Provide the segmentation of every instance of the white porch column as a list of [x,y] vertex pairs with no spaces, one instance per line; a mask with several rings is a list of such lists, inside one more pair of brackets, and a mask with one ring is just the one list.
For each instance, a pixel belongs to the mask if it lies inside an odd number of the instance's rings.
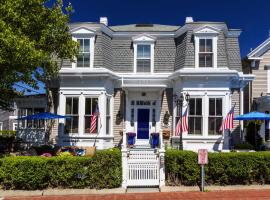
[[[243,115],[244,113],[244,98],[243,89],[245,88],[241,87],[240,90],[240,115]],[[243,142],[244,140],[244,134],[243,136],[244,132],[244,129],[243,120],[240,120],[240,135]]]
[[79,111],[78,109],[79,115],[79,120],[78,125],[79,123],[79,129],[78,133],[80,136],[84,134],[84,122],[85,106],[85,98],[82,92],[79,97]]
[[[61,115],[65,115],[66,97],[65,99],[65,96],[62,94],[64,93],[60,91],[59,97],[59,101],[58,114]],[[60,119],[59,120],[58,133],[57,138],[60,138],[58,137],[64,134],[64,127],[65,119],[62,118]]]
[[105,136],[106,134],[106,93],[103,91],[100,96],[99,100],[99,104],[100,120],[100,125],[99,125],[100,127],[99,136]]
[[127,159],[128,153],[127,148],[123,148],[123,145],[122,147],[122,151],[121,149],[122,155],[122,187],[126,189],[127,187],[127,167],[128,163],[127,161],[128,157]]
[[160,164],[159,162],[160,169],[159,167],[160,172],[160,176],[159,187],[162,188],[160,187],[165,186],[165,149],[163,148],[162,149],[161,148],[159,152],[159,156]]

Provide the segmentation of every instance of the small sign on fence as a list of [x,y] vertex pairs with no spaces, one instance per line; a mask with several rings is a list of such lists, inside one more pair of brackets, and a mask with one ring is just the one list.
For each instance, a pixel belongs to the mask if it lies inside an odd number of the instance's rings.
[[208,164],[208,150],[206,149],[199,149],[198,152],[198,164],[203,165]]

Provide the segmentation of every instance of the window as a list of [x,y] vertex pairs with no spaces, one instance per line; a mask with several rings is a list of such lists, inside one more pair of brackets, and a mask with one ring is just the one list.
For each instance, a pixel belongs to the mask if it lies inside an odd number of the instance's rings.
[[111,98],[109,97],[107,97],[106,104],[106,134],[108,135],[110,134],[111,124],[111,111],[110,106]]
[[[44,128],[45,125],[44,120],[21,120],[17,123],[19,123],[19,127],[24,128]],[[45,109],[43,108],[19,108],[18,112],[18,116],[19,118],[34,114],[41,113],[45,111]]]
[[78,97],[67,97],[66,100],[66,115],[72,117],[66,119],[65,128],[65,132],[66,134],[73,133],[78,133],[78,117],[79,101]]
[[[85,115],[84,119],[85,123],[85,134],[90,133],[90,131],[92,116],[96,113],[94,112],[99,112],[98,109],[98,98],[86,98],[85,101]],[[96,121],[96,124],[95,131],[91,133],[97,133],[98,129],[98,124],[99,122],[98,117]]]
[[211,39],[199,39],[199,67],[213,67],[213,40]]
[[222,123],[223,116],[222,115],[222,98],[210,98],[209,101],[209,111],[208,128],[208,134],[211,135],[217,135],[222,133],[219,130]]
[[188,119],[189,126],[189,130],[188,134],[199,135],[203,134],[202,133],[202,118],[203,120],[202,113],[202,99],[200,98],[191,98],[189,102],[189,121]]
[[143,44],[138,44],[137,47],[137,72],[151,72],[151,46],[149,45]]
[[180,105],[177,104],[176,106],[176,110],[175,123],[175,129],[176,131],[176,127],[178,122],[180,118]]
[[131,122],[130,123],[131,127],[134,127],[134,108],[132,108],[131,111]]
[[76,41],[78,41],[80,46],[79,51],[79,55],[77,57],[77,67],[90,67],[90,39],[79,39]]

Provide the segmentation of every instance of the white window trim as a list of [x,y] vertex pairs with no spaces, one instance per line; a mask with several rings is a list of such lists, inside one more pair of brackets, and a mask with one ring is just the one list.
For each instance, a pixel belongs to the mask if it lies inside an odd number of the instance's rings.
[[136,36],[132,38],[133,42],[134,56],[134,62],[133,60],[134,66],[134,73],[148,73],[146,72],[137,72],[137,45],[150,45],[150,73],[152,74],[154,71],[154,49],[156,38],[150,35],[146,34],[142,34],[137,36]]
[[93,69],[94,65],[94,49],[95,41],[95,37],[90,35],[89,36],[85,35],[80,35],[82,36],[77,35],[79,36],[74,36],[73,39],[74,41],[78,41],[78,39],[89,39],[90,41],[90,66],[88,67],[77,67],[77,58],[75,58],[75,62],[72,62],[72,69]]
[[[195,68],[201,68],[199,69],[205,68],[209,69],[213,68],[217,68],[217,41],[218,37],[216,36],[197,35],[196,34],[194,38],[195,42]],[[212,39],[213,56],[213,67],[199,67],[199,43],[200,39]]]

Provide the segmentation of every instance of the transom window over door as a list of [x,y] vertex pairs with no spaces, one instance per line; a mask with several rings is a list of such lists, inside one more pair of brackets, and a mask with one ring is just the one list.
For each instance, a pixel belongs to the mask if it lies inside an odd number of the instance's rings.
[[199,39],[199,67],[213,67],[213,40],[211,39]]
[[65,124],[65,132],[66,134],[73,133],[78,133],[78,120],[79,114],[78,116],[79,104],[79,98],[77,97],[67,97],[66,100],[66,115],[71,117],[69,118],[67,118]]
[[189,130],[188,134],[201,135],[202,133],[202,118],[203,120],[202,113],[202,99],[200,98],[191,98],[189,101]]
[[222,98],[210,98],[209,101],[209,111],[208,128],[208,134],[211,135],[217,135],[222,133],[219,130],[221,126],[223,118],[222,113]]
[[138,44],[137,47],[137,72],[151,72],[151,46],[147,44]]
[[78,41],[80,46],[79,51],[79,55],[77,57],[77,67],[90,67],[90,39],[79,39],[76,41]]

